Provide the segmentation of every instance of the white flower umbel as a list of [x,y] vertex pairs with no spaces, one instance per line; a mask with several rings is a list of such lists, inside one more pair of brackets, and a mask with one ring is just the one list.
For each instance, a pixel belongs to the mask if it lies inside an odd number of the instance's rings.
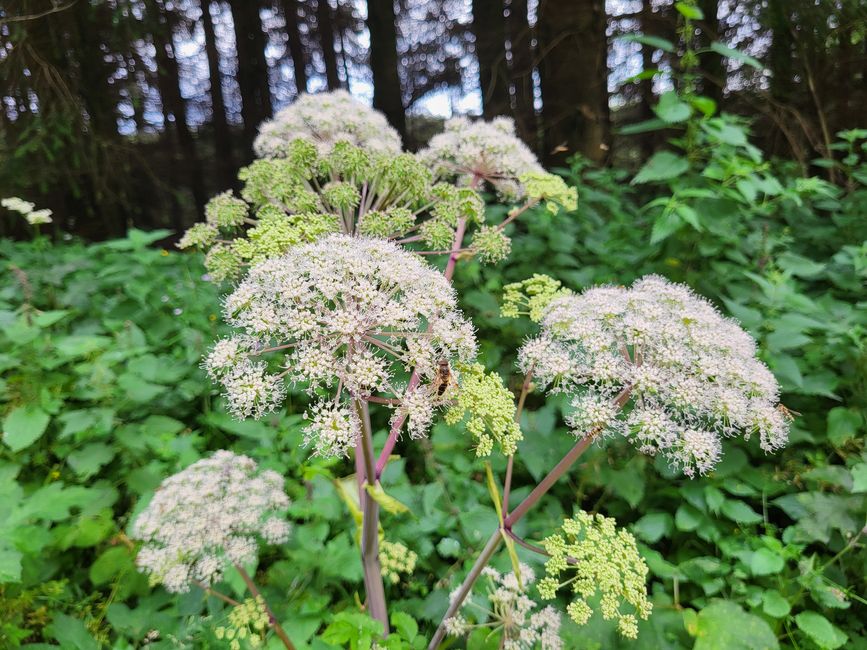
[[[352,399],[377,399],[395,408],[396,414],[408,413],[413,437],[427,434],[433,410],[445,405],[450,396],[450,383],[442,383],[443,366],[472,361],[477,351],[472,326],[457,309],[455,292],[442,274],[415,255],[387,240],[334,234],[309,244],[293,247],[284,256],[268,260],[255,267],[225,302],[226,321],[243,332],[218,343],[204,363],[212,377],[223,384],[232,412],[239,417],[258,417],[276,407],[283,399],[283,380],[304,383],[314,401],[307,413],[307,439],[321,455],[345,454],[356,442],[359,424]],[[281,360],[273,362],[274,372],[265,372],[266,354],[281,353]],[[419,380],[405,381],[414,368]]]
[[[600,287],[554,299],[546,309],[540,336],[525,343],[519,354],[520,367],[552,390],[570,395],[574,411],[568,419],[576,434],[619,432],[630,439],[641,451],[650,454],[661,453],[689,476],[711,470],[720,458],[722,437],[759,435],[761,447],[768,453],[787,444],[788,420],[785,410],[778,405],[779,385],[771,372],[756,356],[756,342],[733,320],[722,316],[708,301],[696,295],[684,285],[674,284],[658,276],[647,276],[630,287]],[[622,409],[612,399],[625,391],[629,396]]]
[[48,209],[35,210],[35,204],[16,197],[11,197],[0,200],[0,206],[12,211],[18,212],[26,219],[29,224],[34,226],[46,224],[52,222],[52,210]]
[[294,102],[277,113],[273,119],[263,123],[254,144],[255,153],[260,157],[283,157],[287,155],[291,142],[296,139],[303,139],[314,143],[321,152],[330,151],[334,144],[341,141],[382,153],[401,153],[401,142],[399,134],[388,123],[384,115],[354,98],[345,89],[336,91],[302,95]]
[[131,526],[131,537],[144,541],[137,558],[137,564],[150,578],[153,583],[162,583],[170,592],[186,592],[194,582],[208,586],[220,580],[225,569],[232,564],[245,564],[257,558],[259,542],[278,544],[285,542],[291,530],[284,513],[290,502],[283,489],[284,479],[274,471],[258,471],[256,463],[248,457],[221,450],[163,481],[148,505]]
[[444,132],[433,137],[426,148],[419,153],[420,159],[430,166],[436,175],[446,179],[457,178],[466,185],[476,177],[491,184],[504,199],[511,200],[519,199],[525,192],[518,177],[528,173],[545,173],[532,151],[516,136],[514,123],[510,118],[500,117],[490,122],[470,120],[464,117],[457,117],[446,122]]
[[500,647],[509,650],[530,650],[537,647],[543,650],[559,650],[563,647],[559,634],[561,622],[560,614],[550,605],[539,610],[537,603],[527,595],[528,588],[535,580],[534,572],[526,564],[520,564],[521,581],[512,573],[500,573],[489,567],[483,568],[482,573],[488,581],[487,596],[488,607],[469,599],[465,602],[465,613],[476,611],[485,613],[488,621],[472,625],[464,615],[459,614],[444,621],[447,633],[452,636],[463,636],[475,628],[490,628],[492,633],[500,632],[502,641]]

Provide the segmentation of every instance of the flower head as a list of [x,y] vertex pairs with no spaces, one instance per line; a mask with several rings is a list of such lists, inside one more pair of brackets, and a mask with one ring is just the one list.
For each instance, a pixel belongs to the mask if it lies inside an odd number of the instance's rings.
[[[567,608],[568,615],[579,625],[585,625],[593,613],[588,601],[597,594],[601,596],[600,607],[604,620],[617,619],[620,633],[627,638],[637,638],[637,618],[648,620],[652,607],[647,598],[646,583],[648,568],[638,551],[634,537],[625,530],[617,530],[615,521],[609,518],[580,511],[571,519],[565,520],[560,533],[548,537],[544,542],[545,551],[551,556],[546,563],[546,577],[539,582],[539,594],[546,599],[554,598],[558,590],[567,586],[575,597]],[[570,576],[564,581],[563,574]]]
[[314,94],[304,94],[291,104],[277,113],[273,119],[265,122],[260,127],[259,134],[254,143],[255,153],[261,157],[283,157],[287,155],[289,146],[293,140],[302,139],[311,142],[322,152],[327,152],[338,142],[346,142],[373,151],[392,154],[401,152],[400,136],[389,124],[384,115],[354,98],[345,89]]
[[568,420],[577,435],[617,432],[629,438],[643,453],[661,453],[689,476],[711,470],[721,456],[721,438],[758,434],[762,448],[769,453],[787,444],[788,421],[777,404],[779,388],[774,376],[756,356],[755,342],[735,321],[723,317],[708,301],[695,295],[687,287],[669,282],[658,276],[647,276],[630,287],[596,287],[578,295],[568,294],[553,298],[544,311],[541,334],[523,345],[518,358],[523,371],[530,371],[541,384],[572,397],[573,412]]
[[0,200],[0,206],[12,211],[20,213],[27,221],[31,225],[42,225],[52,222],[52,210],[48,209],[35,210],[35,204],[31,202],[23,200],[17,197],[10,197]]
[[194,581],[209,585],[220,580],[226,567],[232,564],[244,564],[256,558],[259,541],[278,545],[286,541],[291,530],[282,513],[289,506],[289,500],[283,490],[283,478],[274,471],[258,471],[256,463],[248,457],[221,450],[163,481],[148,505],[132,525],[131,536],[144,542],[136,560],[140,569],[149,575],[152,583],[162,583],[169,592],[186,592]]
[[[255,267],[225,302],[225,319],[242,332],[217,344],[204,363],[213,378],[222,383],[235,415],[258,417],[279,404],[283,396],[282,379],[304,384],[314,400],[308,411],[307,438],[320,455],[344,454],[354,443],[360,426],[352,401],[383,393],[397,411],[409,413],[413,435],[425,435],[434,409],[444,406],[448,395],[436,384],[442,365],[466,363],[475,357],[476,346],[473,328],[457,309],[454,291],[444,276],[413,254],[388,241],[335,234],[309,244],[293,247],[284,256],[270,259]],[[281,352],[280,372],[266,370],[265,353]],[[418,373],[418,383],[400,381],[413,369]]]
[[487,613],[488,621],[472,626],[463,615],[459,614],[445,621],[447,633],[453,636],[462,636],[474,627],[489,627],[493,632],[501,631],[502,647],[511,650],[528,650],[539,647],[543,650],[559,650],[563,647],[559,634],[561,622],[559,613],[551,606],[539,609],[536,602],[527,595],[527,589],[535,580],[534,572],[526,564],[521,564],[519,568],[521,573],[521,580],[513,573],[500,573],[487,566],[481,573],[487,580],[487,598],[490,608],[474,603],[476,611],[480,609]]

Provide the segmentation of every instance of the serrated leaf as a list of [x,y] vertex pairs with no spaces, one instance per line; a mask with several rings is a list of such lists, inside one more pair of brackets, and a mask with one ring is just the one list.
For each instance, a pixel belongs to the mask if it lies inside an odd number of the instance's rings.
[[753,575],[760,576],[775,574],[780,572],[785,567],[785,561],[783,557],[766,548],[761,548],[752,554],[749,562],[750,570]]
[[764,620],[746,612],[736,603],[728,601],[715,601],[699,612],[695,626],[696,641],[693,650],[778,650],[779,646],[776,636]]
[[7,414],[3,422],[3,442],[14,452],[20,451],[30,446],[43,435],[50,421],[50,416],[37,406],[33,405],[23,405],[15,408]]
[[689,161],[684,157],[669,151],[661,151],[654,154],[642,167],[632,180],[632,184],[638,184],[668,180],[675,178],[686,172],[689,168]]
[[740,524],[748,525],[758,523],[762,521],[762,517],[751,508],[745,502],[738,500],[727,500],[722,503],[721,511],[726,517]]
[[654,113],[662,120],[668,124],[672,124],[686,121],[691,116],[691,110],[689,105],[681,100],[675,91],[669,91],[661,95],[658,103],[653,109]]
[[774,618],[783,618],[791,611],[791,607],[788,601],[776,590],[769,590],[762,593],[763,612]]
[[811,611],[798,613],[795,617],[795,622],[798,628],[803,632],[821,648],[824,650],[834,650],[843,646],[848,640],[848,636],[819,613]]

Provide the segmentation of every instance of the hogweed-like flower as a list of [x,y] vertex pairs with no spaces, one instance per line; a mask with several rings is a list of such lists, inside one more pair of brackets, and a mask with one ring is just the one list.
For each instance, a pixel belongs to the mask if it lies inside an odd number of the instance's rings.
[[561,283],[547,275],[535,274],[530,278],[523,281],[511,283],[504,286],[501,310],[501,316],[508,318],[516,318],[525,315],[535,322],[540,322],[548,306],[555,298],[571,294],[572,292],[562,287]]
[[484,567],[482,574],[487,580],[487,598],[490,608],[485,607],[469,598],[464,603],[464,610],[472,607],[486,614],[489,620],[472,625],[464,615],[458,614],[444,622],[448,634],[452,636],[463,636],[475,628],[490,628],[493,633],[499,631],[502,635],[501,647],[507,650],[530,650],[537,647],[543,650],[561,650],[562,644],[559,633],[561,623],[560,614],[550,605],[539,610],[537,603],[527,595],[527,588],[535,581],[535,575],[530,567],[523,563],[519,566],[521,580],[513,573],[501,574],[491,567]]
[[382,539],[379,546],[379,559],[384,579],[393,584],[398,584],[401,578],[401,574],[410,575],[414,572],[418,558],[417,554],[399,542],[392,542]]
[[220,580],[227,565],[248,563],[256,558],[260,541],[269,544],[285,543],[290,531],[284,513],[290,502],[283,489],[284,479],[274,471],[259,471],[255,462],[248,457],[221,450],[163,481],[148,505],[131,526],[131,538],[144,541],[137,557],[137,563],[141,570],[148,574],[152,583],[162,583],[169,592],[186,592],[194,582],[210,585]]
[[12,211],[17,212],[23,216],[29,224],[35,226],[47,224],[52,222],[52,210],[48,209],[35,210],[35,204],[16,197],[11,197],[0,200],[0,206]]
[[[756,343],[734,320],[723,317],[708,301],[695,295],[689,288],[652,275],[636,282],[631,288],[607,286],[590,289],[581,294],[555,297],[545,309],[540,335],[524,344],[519,353],[519,366],[551,390],[571,396],[574,413],[567,419],[577,435],[618,433],[630,439],[644,454],[664,453],[673,467],[679,467],[689,476],[710,471],[721,457],[721,438],[741,435],[746,439],[757,433],[762,449],[769,453],[787,444],[788,416],[778,404],[779,386],[771,371],[756,357]],[[628,408],[612,403],[615,395],[628,396]]]
[[[345,454],[355,444],[360,425],[352,401],[377,396],[395,408],[395,415],[409,414],[409,431],[414,437],[426,435],[435,410],[446,405],[454,391],[438,382],[442,365],[454,367],[471,361],[477,352],[473,328],[457,309],[455,292],[443,275],[410,252],[390,241],[337,234],[291,248],[287,254],[255,266],[224,303],[225,320],[242,332],[217,343],[204,362],[207,370],[225,389],[231,411],[238,417],[260,417],[279,405],[285,394],[285,380],[305,385],[314,402],[307,412],[307,440],[321,456]],[[262,354],[280,352],[279,368],[269,370]],[[414,369],[419,380],[408,383],[405,378]]]
[[255,598],[249,598],[239,605],[233,607],[228,616],[228,624],[214,629],[215,635],[218,640],[225,640],[229,642],[229,650],[240,650],[244,642],[251,648],[259,648],[264,646],[265,633],[269,624],[269,617],[266,610],[264,599],[259,596]]
[[575,596],[567,608],[568,615],[579,625],[586,624],[593,611],[587,600],[600,595],[600,609],[604,620],[618,620],[618,631],[625,637],[634,639],[638,636],[637,619],[648,620],[653,605],[647,600],[646,583],[648,568],[638,551],[634,537],[626,530],[617,530],[615,520],[598,514],[594,515],[581,511],[572,518],[565,520],[560,532],[545,539],[543,544],[550,557],[546,563],[546,576],[539,582],[538,589],[543,599],[553,599],[559,590],[567,587]]
[[287,107],[277,112],[274,118],[260,125],[259,134],[254,142],[254,150],[259,157],[285,157],[292,142],[298,138],[311,142],[322,152],[329,152],[337,142],[345,142],[374,151],[395,155],[401,151],[400,135],[389,125],[385,115],[353,97],[344,89],[314,94],[304,94]]

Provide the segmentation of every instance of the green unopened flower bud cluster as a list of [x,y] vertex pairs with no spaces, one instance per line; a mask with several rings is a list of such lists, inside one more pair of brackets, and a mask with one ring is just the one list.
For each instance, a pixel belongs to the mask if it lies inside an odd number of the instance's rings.
[[577,207],[577,188],[569,187],[560,176],[544,172],[533,171],[520,175],[519,180],[523,186],[526,198],[544,201],[547,209],[553,214],[557,214],[561,207],[567,211],[574,211]]
[[409,576],[414,572],[418,558],[417,554],[399,542],[390,542],[384,539],[380,541],[379,558],[384,579],[393,584],[399,584],[402,574]]
[[534,274],[531,278],[518,282],[507,284],[504,288],[501,316],[508,318],[517,318],[521,316],[528,316],[533,322],[539,322],[542,318],[548,305],[556,298],[572,293],[567,289],[563,288],[560,282],[546,275],[540,274]]
[[545,566],[547,575],[537,585],[543,599],[553,599],[561,588],[568,587],[575,597],[566,609],[568,614],[579,626],[587,623],[593,611],[588,601],[598,594],[600,598],[600,610],[605,620],[618,620],[618,630],[623,637],[634,639],[638,636],[638,619],[647,620],[653,608],[647,597],[646,584],[648,568],[638,551],[634,537],[623,529],[618,530],[614,519],[579,511],[573,518],[565,520],[559,533],[545,539],[543,545],[550,557]]
[[504,454],[508,456],[514,454],[522,435],[519,425],[515,421],[515,413],[516,409],[512,393],[507,389],[497,373],[485,373],[484,368],[481,364],[473,364],[461,369],[460,390],[456,393],[454,403],[446,412],[444,417],[447,424],[455,425],[466,417],[466,428],[475,438],[477,456],[488,456],[492,453],[495,442]]
[[265,636],[269,621],[262,596],[256,598],[246,599],[242,604],[234,607],[230,612],[228,618],[228,624],[215,628],[215,635],[218,640],[228,641],[228,649],[233,650],[240,650],[244,642],[248,648],[263,648]]

